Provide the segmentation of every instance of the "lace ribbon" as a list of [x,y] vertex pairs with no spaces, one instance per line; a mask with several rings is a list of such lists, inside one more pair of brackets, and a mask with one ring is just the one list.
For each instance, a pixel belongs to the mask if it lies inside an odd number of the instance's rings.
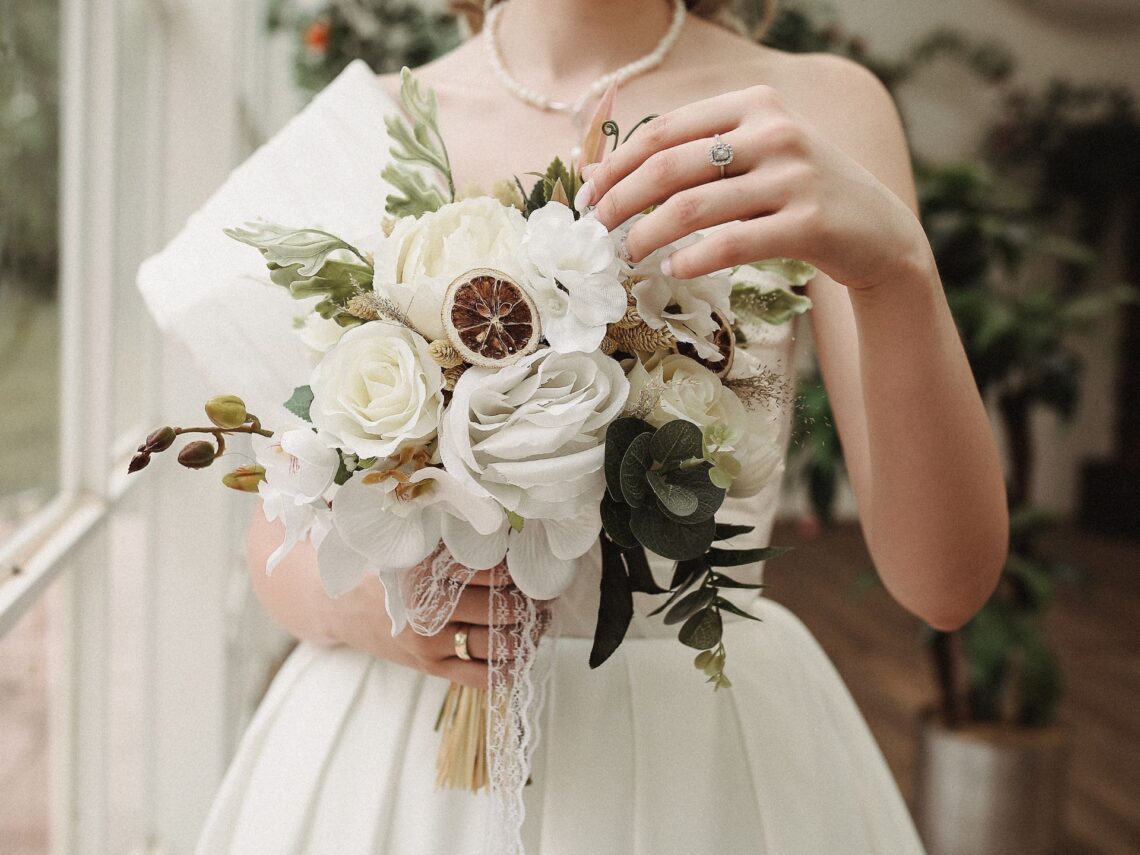
[[[490,797],[490,815],[483,847],[486,855],[523,855],[522,827],[525,817],[523,792],[529,778],[534,749],[539,739],[539,723],[553,658],[550,603],[531,599],[510,583],[489,588],[489,675],[486,743]],[[400,594],[406,605],[409,625],[419,634],[434,635],[442,631],[451,620],[462,593],[477,572],[458,564],[441,543],[426,560],[400,577]],[[505,563],[495,569],[505,574]]]

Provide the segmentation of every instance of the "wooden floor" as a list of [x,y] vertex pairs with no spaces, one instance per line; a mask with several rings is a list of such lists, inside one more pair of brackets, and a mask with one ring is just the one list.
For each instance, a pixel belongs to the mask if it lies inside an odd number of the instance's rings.
[[[1052,641],[1060,656],[1067,683],[1061,716],[1072,732],[1073,753],[1063,855],[1133,855],[1140,852],[1140,545],[1066,531],[1051,539],[1049,546],[1085,571],[1088,581],[1083,587],[1063,592],[1048,620]],[[871,564],[856,526],[843,525],[805,542],[791,525],[780,524],[771,542],[798,548],[766,567],[767,595],[789,607],[805,622],[832,658],[867,719],[906,797],[911,797],[916,716],[935,696],[918,624],[880,588],[859,589]]]

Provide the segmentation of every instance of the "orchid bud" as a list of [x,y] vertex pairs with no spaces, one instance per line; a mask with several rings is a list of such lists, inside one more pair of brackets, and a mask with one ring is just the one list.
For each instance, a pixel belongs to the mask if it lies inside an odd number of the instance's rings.
[[139,449],[140,452],[155,453],[161,452],[167,450],[174,442],[177,435],[174,428],[167,426],[155,430],[149,434],[143,444]]
[[211,442],[200,440],[188,444],[178,453],[178,462],[186,468],[199,469],[210,466],[215,458],[217,450]]
[[223,484],[232,489],[243,492],[256,493],[261,482],[265,480],[266,470],[261,465],[246,465],[227,473],[223,478]]
[[140,451],[131,458],[128,468],[128,474],[132,474],[146,467],[151,462],[151,453],[144,451]]
[[242,426],[248,420],[248,414],[245,403],[241,398],[233,395],[217,396],[206,403],[205,410],[208,417],[218,428],[229,429],[235,429]]

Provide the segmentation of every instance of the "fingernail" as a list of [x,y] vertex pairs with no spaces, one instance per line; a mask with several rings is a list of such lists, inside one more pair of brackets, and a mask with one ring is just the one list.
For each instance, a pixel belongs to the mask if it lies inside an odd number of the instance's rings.
[[661,262],[660,266],[661,272],[668,277],[673,277],[673,271],[672,267],[671,256],[666,256]]
[[627,237],[623,236],[620,242],[620,257],[626,262],[632,264],[632,259],[626,244]]
[[596,170],[600,164],[596,162],[584,166],[581,171],[581,175],[583,179],[589,179],[590,177]]
[[579,190],[574,199],[573,205],[576,211],[581,212],[591,203],[594,190],[593,184],[589,181],[586,181]]

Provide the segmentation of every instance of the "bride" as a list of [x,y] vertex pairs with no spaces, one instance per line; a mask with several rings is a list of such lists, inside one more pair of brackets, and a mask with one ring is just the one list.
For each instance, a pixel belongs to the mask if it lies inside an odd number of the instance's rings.
[[[489,5],[461,3],[475,37],[415,73],[422,85],[435,90],[457,185],[490,188],[496,180],[569,155],[581,129],[573,122],[616,75],[620,83],[615,119],[626,130],[651,113],[660,114],[592,170],[578,201],[610,229],[656,205],[630,232],[623,251],[632,262],[694,231],[705,235],[667,259],[671,275],[684,279],[750,261],[778,257],[804,258],[821,271],[809,285],[811,330],[842,439],[865,536],[884,584],[902,605],[935,627],[951,631],[968,620],[992,591],[1005,555],[1007,524],[1003,484],[995,446],[919,220],[904,133],[889,95],[870,73],[843,58],[779,53],[741,36],[718,0],[582,0],[508,0]],[[525,851],[542,855],[918,853],[923,850],[891,775],[843,684],[816,643],[794,617],[767,597],[741,602],[764,620],[727,623],[734,687],[713,693],[692,670],[691,656],[658,621],[636,618],[625,646],[596,672],[587,668],[599,573],[595,551],[570,591],[554,604],[563,626],[525,802]],[[440,855],[477,850],[487,821],[485,796],[434,789],[435,716],[449,681],[486,685],[489,570],[465,590],[451,624],[437,636],[391,635],[381,585],[375,577],[335,600],[322,591],[313,552],[303,543],[267,577],[265,558],[282,540],[281,530],[257,513],[249,537],[253,586],[268,612],[301,642],[276,678],[243,740],[200,837],[200,855],[382,855]],[[283,136],[302,137],[317,125],[325,159],[298,144],[298,187],[343,169],[360,187],[378,183],[382,162],[360,163],[383,131],[382,113],[398,110],[399,78],[373,76],[352,65]],[[751,499],[726,502],[726,519],[754,524],[756,543],[766,543],[776,509],[778,484]],[[766,365],[789,372],[793,328],[754,330],[747,345]],[[241,174],[246,181],[290,152],[275,141]],[[330,218],[340,205],[379,216],[380,207],[328,189]],[[733,152],[730,162],[713,166],[708,153],[717,135]],[[262,215],[247,196],[236,218]]]

